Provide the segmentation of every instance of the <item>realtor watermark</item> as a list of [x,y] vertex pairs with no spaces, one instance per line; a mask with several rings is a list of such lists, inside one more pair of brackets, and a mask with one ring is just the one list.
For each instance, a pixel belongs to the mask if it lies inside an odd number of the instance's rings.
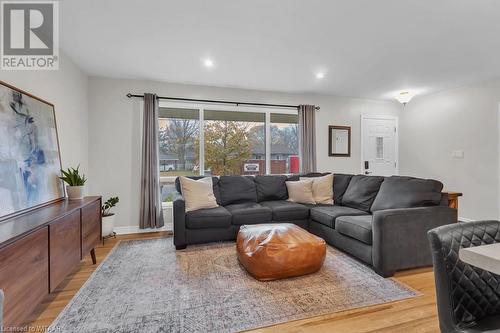
[[57,70],[59,67],[59,14],[58,1],[0,1],[1,13],[1,40],[0,69],[5,70]]

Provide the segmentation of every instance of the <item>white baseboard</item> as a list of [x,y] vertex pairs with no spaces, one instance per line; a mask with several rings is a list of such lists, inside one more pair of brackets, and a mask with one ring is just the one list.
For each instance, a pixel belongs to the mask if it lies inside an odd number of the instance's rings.
[[155,232],[167,231],[171,231],[171,228],[165,226],[161,228],[157,228],[153,229],[151,228],[145,229],[141,229],[137,226],[124,226],[122,227],[114,227],[113,231],[117,234],[119,235],[128,234],[142,233]]
[[463,217],[458,217],[458,220],[461,222],[471,222],[475,221],[475,220]]

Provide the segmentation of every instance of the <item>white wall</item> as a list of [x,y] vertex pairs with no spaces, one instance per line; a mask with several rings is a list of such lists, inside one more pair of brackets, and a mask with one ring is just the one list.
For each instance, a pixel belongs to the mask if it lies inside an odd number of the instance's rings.
[[[417,98],[411,101],[400,115],[400,173],[404,174],[439,179],[445,184],[445,189],[462,192],[464,196],[460,198],[459,209],[459,216],[469,219],[497,219],[499,215],[499,122],[500,80],[469,86]],[[461,160],[452,156],[453,150],[463,150],[464,156]]]
[[[355,173],[360,172],[360,114],[398,114],[401,109],[397,103],[351,98],[347,98],[310,94],[290,94],[239,89],[199,86],[135,80],[122,80],[92,77],[89,80],[89,126],[90,130],[89,143],[89,175],[92,180],[91,193],[100,194],[106,197],[117,194],[120,198],[120,203],[116,210],[118,214],[117,226],[137,226],[139,213],[141,141],[141,119],[140,108],[142,100],[125,98],[128,92],[136,93],[153,92],[159,95],[192,98],[217,99],[290,104],[312,104],[321,106],[321,110],[317,114],[317,138],[318,170],[323,171],[348,172]],[[328,157],[328,125],[352,125],[352,158]]]
[[88,172],[88,77],[66,56],[60,51],[60,68],[56,71],[0,71],[0,80],[10,84],[54,104],[61,152],[61,156],[63,167],[76,166],[80,163],[82,172]]

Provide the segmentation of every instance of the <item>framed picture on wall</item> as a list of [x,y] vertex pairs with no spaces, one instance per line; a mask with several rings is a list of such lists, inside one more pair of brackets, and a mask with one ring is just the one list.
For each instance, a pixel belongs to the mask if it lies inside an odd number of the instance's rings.
[[60,151],[58,137],[54,105],[10,85],[0,81],[0,221],[34,208],[64,199],[64,184],[59,178],[61,167]]
[[351,127],[347,126],[329,126],[329,141],[328,145],[329,149],[329,156],[350,157],[351,153]]

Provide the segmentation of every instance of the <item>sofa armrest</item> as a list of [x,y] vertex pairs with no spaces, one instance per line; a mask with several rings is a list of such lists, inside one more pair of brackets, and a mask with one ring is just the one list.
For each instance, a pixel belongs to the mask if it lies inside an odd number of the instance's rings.
[[176,247],[176,249],[182,249],[187,246],[186,237],[185,209],[185,202],[181,195],[173,200],[173,220],[174,244]]
[[427,237],[427,232],[436,227],[457,222],[457,210],[443,206],[434,206],[432,207],[426,207],[382,210],[374,212],[372,229],[373,235],[373,246],[372,255],[373,265],[376,271],[383,276],[392,276],[396,270],[432,265],[432,260],[431,253]]

